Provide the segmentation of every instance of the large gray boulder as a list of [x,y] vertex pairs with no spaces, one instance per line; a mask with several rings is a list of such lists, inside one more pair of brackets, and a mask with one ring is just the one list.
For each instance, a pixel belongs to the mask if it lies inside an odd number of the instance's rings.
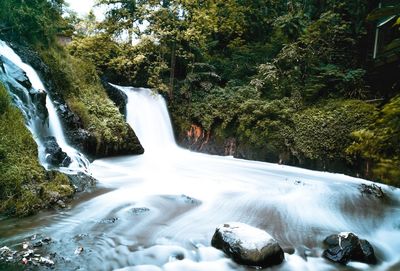
[[217,227],[211,242],[212,246],[223,251],[237,263],[246,265],[263,267],[268,267],[282,263],[284,259],[284,253],[277,241],[266,232],[260,229],[242,223],[235,222],[223,224]]
[[324,240],[324,244],[328,247],[323,253],[323,257],[333,262],[345,265],[350,261],[355,261],[362,262],[370,264],[376,264],[377,262],[373,247],[371,245],[367,240],[359,239],[357,235],[347,232],[342,232],[342,233],[330,235]]

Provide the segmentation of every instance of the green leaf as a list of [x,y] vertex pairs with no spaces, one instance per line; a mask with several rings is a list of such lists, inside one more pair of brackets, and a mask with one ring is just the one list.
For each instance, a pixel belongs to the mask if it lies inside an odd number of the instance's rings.
[[399,19],[398,17],[396,21],[393,25],[393,27],[398,26],[396,25],[400,25],[400,16]]

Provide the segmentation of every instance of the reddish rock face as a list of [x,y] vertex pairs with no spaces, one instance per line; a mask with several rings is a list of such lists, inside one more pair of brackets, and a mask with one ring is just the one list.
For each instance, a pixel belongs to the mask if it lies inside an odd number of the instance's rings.
[[201,126],[194,124],[192,124],[187,132],[187,136],[190,141],[194,143],[198,142],[199,140],[206,144],[208,142],[210,134],[209,132],[205,132]]
[[196,124],[192,124],[189,128],[186,133],[186,138],[183,140],[182,145],[187,148],[194,151],[202,152],[212,154],[234,156],[237,148],[236,139],[231,137],[218,141],[213,134],[209,131],[205,130],[202,126]]

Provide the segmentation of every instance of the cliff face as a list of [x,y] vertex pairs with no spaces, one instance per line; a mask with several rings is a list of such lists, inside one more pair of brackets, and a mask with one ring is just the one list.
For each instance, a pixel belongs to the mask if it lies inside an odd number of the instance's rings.
[[183,137],[182,135],[178,137],[178,144],[186,148],[194,151],[206,153],[211,154],[229,156],[235,156],[237,153],[237,148],[236,139],[233,137],[225,138],[227,139],[218,138],[209,131],[204,130],[202,126],[197,124],[191,124],[185,135]]

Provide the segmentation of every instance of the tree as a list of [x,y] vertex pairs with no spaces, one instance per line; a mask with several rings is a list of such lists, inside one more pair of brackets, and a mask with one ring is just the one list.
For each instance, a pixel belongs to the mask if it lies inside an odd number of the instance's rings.
[[48,45],[55,40],[56,35],[72,29],[67,19],[63,18],[62,15],[64,4],[64,0],[54,0],[52,1],[42,0],[22,1],[8,0],[1,0],[0,16],[1,20],[0,25],[0,35],[9,37],[9,38],[20,41],[24,40],[33,43],[40,43]]
[[134,36],[134,34],[138,34],[139,30],[135,28],[135,23],[141,19],[138,13],[138,8],[136,0],[97,0],[97,5],[108,5],[108,10],[106,13],[106,18],[102,25],[102,27],[106,29],[108,33],[120,38],[127,34],[129,44],[132,44]]

